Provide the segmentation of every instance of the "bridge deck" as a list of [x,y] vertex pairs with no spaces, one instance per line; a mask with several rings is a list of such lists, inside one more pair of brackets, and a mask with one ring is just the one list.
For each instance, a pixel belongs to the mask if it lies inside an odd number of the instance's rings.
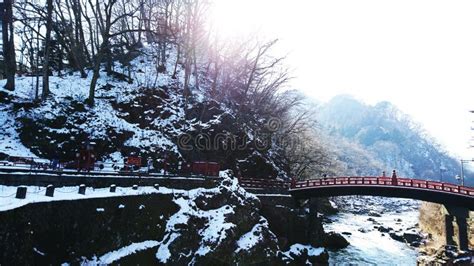
[[474,188],[447,183],[406,178],[398,178],[394,180],[389,177],[338,177],[334,178],[329,178],[315,179],[296,182],[292,185],[291,189],[294,190],[319,187],[342,186],[380,186],[403,187],[432,190],[442,192],[456,193],[463,195],[474,196]]
[[474,188],[439,182],[404,178],[400,178],[394,179],[386,177],[338,177],[334,178],[325,178],[301,181],[292,183],[290,191],[291,195],[297,198],[322,197],[353,195],[365,195],[391,197],[408,198],[432,202],[441,204],[459,206],[474,210]]
[[391,197],[408,198],[444,204],[459,206],[474,210],[474,188],[447,183],[406,178],[376,177],[335,177],[333,178],[321,178],[309,180],[288,182],[266,179],[240,179],[240,184],[244,187],[252,191],[259,189],[268,193],[286,191],[296,198],[324,197],[354,195],[366,195]]

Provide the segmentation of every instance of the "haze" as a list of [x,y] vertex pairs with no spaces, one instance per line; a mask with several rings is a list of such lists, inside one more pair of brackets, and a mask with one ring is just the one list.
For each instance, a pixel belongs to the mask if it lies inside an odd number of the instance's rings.
[[469,147],[472,134],[470,128],[474,115],[468,112],[474,108],[472,104],[474,81],[474,15],[474,1],[335,1],[231,0],[217,0],[214,7],[216,24],[231,36],[254,30],[269,38],[280,38],[280,53],[288,53],[288,61],[295,77],[291,85],[320,100],[325,101],[338,94],[351,94],[369,104],[384,100],[392,102],[419,122],[450,152],[465,159],[473,159],[473,151]]

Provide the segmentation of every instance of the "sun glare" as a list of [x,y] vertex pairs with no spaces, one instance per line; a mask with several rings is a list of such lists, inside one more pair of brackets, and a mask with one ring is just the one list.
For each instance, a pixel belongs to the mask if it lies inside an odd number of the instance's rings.
[[269,9],[269,1],[236,0],[235,0],[214,0],[211,7],[210,26],[217,31],[220,36],[226,38],[233,38],[247,35],[258,32],[263,34],[263,29],[266,32],[271,29],[273,14]]

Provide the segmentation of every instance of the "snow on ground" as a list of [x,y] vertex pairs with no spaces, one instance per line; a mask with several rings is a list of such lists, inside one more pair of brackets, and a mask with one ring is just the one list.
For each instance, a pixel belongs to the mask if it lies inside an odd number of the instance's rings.
[[103,255],[98,258],[97,257],[90,261],[86,261],[80,264],[83,266],[95,265],[99,265],[110,264],[123,258],[127,256],[131,255],[140,251],[155,247],[159,245],[159,241],[150,240],[138,243],[133,243],[127,246],[121,248],[117,250],[109,252]]
[[264,218],[262,216],[261,222],[255,225],[252,229],[252,230],[240,237],[240,238],[237,242],[238,247],[235,252],[237,253],[242,250],[249,250],[255,246],[260,242],[263,241],[262,236],[262,231],[264,230],[268,230],[269,226],[268,225],[268,221]]
[[21,143],[15,124],[14,117],[10,114],[9,110],[11,107],[10,105],[4,106],[0,105],[0,152],[13,156],[26,157],[30,157],[37,158],[37,156],[33,153]]
[[116,152],[109,154],[109,159],[105,161],[106,163],[117,164],[122,164],[124,162],[124,158],[120,152]]
[[[180,65],[178,65],[177,78],[173,80],[172,75],[176,58],[176,49],[170,49],[170,53],[167,61],[166,72],[164,73],[157,72],[157,67],[158,63],[154,54],[154,49],[153,45],[146,45],[142,50],[143,54],[131,61],[130,68],[122,65],[116,62],[114,65],[114,71],[125,74],[132,73],[133,83],[119,81],[113,77],[107,76],[102,70],[98,79],[96,88],[100,88],[108,84],[116,87],[116,90],[113,89],[109,91],[97,90],[97,98],[105,96],[118,96],[120,93],[120,100],[123,101],[129,100],[127,92],[134,91],[139,87],[153,87],[166,86],[184,81],[184,75]],[[79,72],[70,72],[64,71],[60,77],[57,73],[49,77],[50,87],[51,94],[58,98],[63,98],[70,97],[77,100],[84,100],[88,97],[90,85],[93,75],[92,70],[85,69],[87,77],[82,79]],[[15,79],[15,89],[13,92],[3,89],[7,79],[0,80],[0,90],[8,94],[26,101],[31,101],[35,98],[36,84],[36,77],[18,76]],[[39,81],[39,95],[41,95],[42,80],[40,76]],[[55,109],[51,107],[51,112]]]
[[61,187],[56,188],[54,192],[54,197],[45,196],[46,187],[31,186],[27,186],[27,194],[25,199],[19,199],[15,198],[17,187],[9,186],[0,186],[0,211],[4,211],[14,209],[31,203],[56,201],[65,200],[76,200],[92,198],[99,198],[112,197],[127,196],[151,194],[169,194],[183,192],[182,190],[177,190],[161,187],[158,190],[153,187],[140,187],[136,190],[134,190],[130,187],[117,187],[115,193],[109,192],[109,188],[100,188],[98,189],[86,188],[86,195],[78,194],[79,186]]
[[214,210],[210,210],[204,213],[203,217],[204,216],[208,219],[208,223],[206,227],[198,233],[203,236],[200,247],[197,251],[196,254],[204,256],[212,250],[212,246],[220,244],[226,237],[226,232],[236,226],[232,223],[226,222],[225,219],[226,215],[235,213],[232,207],[228,205],[226,205]]
[[291,246],[290,246],[289,250],[282,253],[289,257],[299,256],[301,255],[304,250],[306,250],[309,256],[318,256],[322,254],[320,253],[323,253],[325,249],[322,247],[317,247],[317,248],[310,245],[303,245],[298,243]]
[[[232,178],[233,174],[231,170],[225,170],[219,172],[219,178],[223,179],[227,179],[231,180],[231,185],[230,183],[229,189],[238,193],[242,195],[246,198],[252,198],[256,200],[258,200],[258,198],[256,194],[250,193],[240,186],[237,178]],[[240,204],[245,204],[244,200],[242,198],[238,198]]]
[[[133,99],[140,88],[153,88],[160,90],[159,86],[173,86],[178,87],[183,80],[183,72],[179,64],[176,79],[172,78],[176,56],[176,49],[170,49],[165,73],[158,73],[154,46],[145,44],[143,54],[139,56],[130,63],[130,67],[115,63],[114,71],[125,74],[132,73],[133,82],[130,83],[108,76],[102,71],[96,87],[96,105],[92,108],[85,107],[87,111],[84,115],[85,122],[76,126],[93,138],[106,138],[108,134],[107,129],[114,128],[119,132],[128,131],[134,133],[125,143],[125,145],[153,151],[159,148],[178,152],[177,146],[161,131],[165,127],[173,132],[168,132],[176,136],[180,134],[180,130],[173,127],[173,123],[184,117],[184,110],[180,107],[164,109],[171,114],[167,119],[158,119],[150,122],[161,130],[144,129],[121,118],[118,111],[113,108],[110,99],[114,99],[118,103],[129,102]],[[0,123],[2,127],[0,131],[0,152],[13,156],[38,157],[22,145],[14,122],[20,117],[28,117],[34,120],[43,118],[52,119],[65,114],[62,112],[70,106],[64,106],[66,99],[84,103],[89,94],[89,88],[93,73],[87,69],[87,78],[81,78],[79,72],[68,73],[64,71],[62,76],[55,75],[50,77],[51,100],[43,101],[38,107],[26,109],[22,108],[14,112],[12,104],[0,104]],[[13,101],[18,103],[33,102],[36,92],[36,77],[17,76],[15,80],[16,85],[13,92],[3,89],[7,80],[0,80],[0,91],[13,97]],[[65,128],[48,128],[51,132],[67,134],[72,132]],[[177,102],[179,95],[171,93],[169,101],[173,103]],[[41,96],[41,78],[39,78],[39,94]]]

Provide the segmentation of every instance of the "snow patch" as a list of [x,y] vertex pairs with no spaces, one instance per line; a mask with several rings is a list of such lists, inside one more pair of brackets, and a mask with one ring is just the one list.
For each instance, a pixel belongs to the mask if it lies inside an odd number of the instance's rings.
[[302,252],[306,250],[309,256],[317,256],[321,255],[324,251],[325,249],[322,247],[314,247],[310,245],[303,245],[298,243],[291,246],[290,246],[289,250],[282,253],[289,257],[298,256],[299,256],[303,253]]
[[261,223],[256,224],[251,230],[242,236],[240,238],[237,242],[238,247],[235,252],[237,253],[242,250],[249,250],[255,246],[260,242],[263,240],[262,232],[265,230],[268,230],[268,223],[266,219],[262,218]]
[[83,262],[81,265],[97,265],[110,264],[121,259],[122,258],[138,252],[144,250],[158,246],[159,242],[152,240],[142,242],[138,243],[133,243],[129,245],[114,251],[109,252],[101,256],[100,258],[96,258],[90,261]]
[[[115,193],[111,193],[108,188],[99,188],[92,190],[88,190],[86,195],[78,194],[79,186],[60,187],[55,189],[54,197],[49,197],[45,195],[46,187],[31,186],[27,186],[27,195],[25,199],[19,199],[15,198],[17,187],[0,185],[0,211],[4,211],[14,209],[31,203],[56,201],[67,200],[77,200],[91,198],[100,198],[115,197],[139,195],[152,194],[164,194],[181,193],[185,191],[183,190],[169,189],[165,187],[161,187],[157,189],[153,187],[140,187],[136,190],[134,190],[130,187],[117,187]],[[106,211],[102,208],[98,208],[95,210],[99,212]]]
[[0,153],[4,153],[11,156],[26,157],[39,158],[21,143],[17,129],[17,125],[14,119],[14,116],[10,113],[8,109],[13,108],[12,105],[0,106]]

